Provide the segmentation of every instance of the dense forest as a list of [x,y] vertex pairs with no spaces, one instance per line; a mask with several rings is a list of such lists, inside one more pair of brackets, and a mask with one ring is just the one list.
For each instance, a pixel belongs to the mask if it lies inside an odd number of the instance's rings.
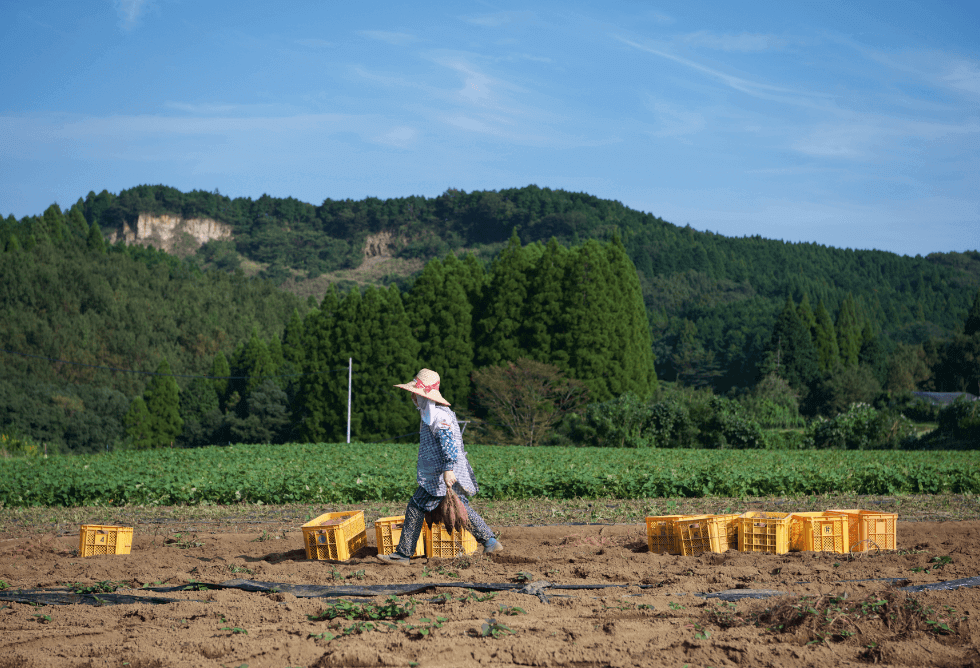
[[[265,196],[256,200],[142,185],[116,195],[91,193],[64,212],[55,204],[38,216],[0,219],[0,429],[78,451],[91,451],[122,442],[157,445],[165,433],[173,443],[340,438],[337,364],[355,356],[360,397],[376,394],[354,417],[360,439],[392,437],[412,421],[410,410],[389,410],[391,376],[404,383],[419,364],[445,369],[460,408],[474,410],[470,371],[526,358],[546,363],[585,384],[595,406],[630,396],[652,401],[659,383],[721,396],[771,416],[768,422],[792,425],[816,415],[835,416],[857,401],[913,390],[978,392],[980,252],[936,254],[923,258],[698,232],[590,195],[536,188],[467,193],[450,189],[440,197],[327,201],[318,206]],[[424,271],[388,287],[329,292],[322,301],[303,300],[275,287],[288,276],[301,280],[362,263],[368,237],[387,232],[392,255],[427,260]],[[211,218],[231,226],[234,240],[209,242],[183,260],[151,248],[105,243],[105,237],[145,213]],[[237,267],[242,257],[265,265],[262,275],[248,279]],[[370,372],[367,359],[385,366],[385,373]],[[163,410],[172,395],[177,412]]]

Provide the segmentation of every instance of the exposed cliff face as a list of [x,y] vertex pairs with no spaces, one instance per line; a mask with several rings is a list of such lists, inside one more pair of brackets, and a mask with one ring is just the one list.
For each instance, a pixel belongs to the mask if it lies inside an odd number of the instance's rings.
[[384,230],[374,235],[367,235],[363,251],[365,259],[369,259],[377,257],[384,258],[388,258],[392,257],[395,251],[404,246],[406,242],[404,238],[395,236],[391,231]]
[[112,244],[121,239],[127,243],[154,247],[179,256],[184,256],[192,254],[207,241],[233,238],[230,226],[211,219],[203,218],[184,219],[178,216],[164,215],[140,214],[134,231],[129,225],[124,224],[122,229],[113,232],[107,237]]

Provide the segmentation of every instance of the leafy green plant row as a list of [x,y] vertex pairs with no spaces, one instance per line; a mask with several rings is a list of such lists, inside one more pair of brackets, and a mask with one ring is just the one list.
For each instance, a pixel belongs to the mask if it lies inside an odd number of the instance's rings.
[[[481,495],[485,499],[560,498],[631,498],[815,494],[836,492],[861,494],[942,493],[980,493],[980,451],[773,451],[586,448],[529,448],[497,446],[469,446],[468,450],[480,483]],[[348,503],[404,500],[414,491],[417,446],[405,444],[324,444],[250,445],[50,457],[4,461],[0,481],[0,506],[175,505],[253,503]]]

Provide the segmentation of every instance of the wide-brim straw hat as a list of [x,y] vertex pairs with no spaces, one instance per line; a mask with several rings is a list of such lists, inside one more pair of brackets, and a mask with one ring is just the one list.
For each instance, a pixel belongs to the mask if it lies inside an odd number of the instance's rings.
[[439,374],[434,371],[423,368],[416,375],[412,382],[401,384],[395,384],[394,386],[424,397],[442,405],[448,406],[452,405],[439,393],[440,378]]

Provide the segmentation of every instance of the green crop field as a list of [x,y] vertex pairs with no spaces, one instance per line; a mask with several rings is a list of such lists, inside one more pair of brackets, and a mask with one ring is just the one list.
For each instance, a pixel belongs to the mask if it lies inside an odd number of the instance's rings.
[[[672,450],[641,449],[541,448],[470,446],[468,450],[485,499],[653,498],[719,496],[731,497],[843,493],[858,494],[974,494],[980,492],[980,452]],[[0,507],[234,504],[349,503],[376,501],[404,501],[414,491],[416,446],[403,444],[296,444],[288,445],[253,445],[3,460],[0,464]]]

